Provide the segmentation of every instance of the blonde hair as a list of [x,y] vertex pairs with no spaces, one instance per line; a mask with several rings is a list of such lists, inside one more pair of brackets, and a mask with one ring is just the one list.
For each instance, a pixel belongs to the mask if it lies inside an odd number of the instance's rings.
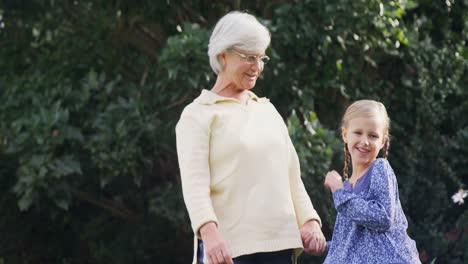
[[[372,100],[360,100],[356,101],[348,107],[343,117],[341,125],[342,131],[348,126],[349,121],[355,118],[362,117],[381,117],[384,122],[384,127],[383,136],[385,141],[383,149],[383,158],[387,159],[388,155],[388,151],[390,142],[390,137],[389,133],[390,129],[390,119],[388,115],[385,107],[382,103]],[[344,161],[343,176],[346,180],[348,177],[349,166],[351,159],[350,153],[346,143],[344,143]]]
[[218,55],[232,47],[237,47],[247,51],[264,52],[270,44],[271,36],[267,28],[258,21],[254,16],[247,13],[237,11],[233,11],[222,17],[217,23],[213,31],[209,41],[208,50],[210,65],[215,73],[217,74],[221,71],[223,66],[219,60]]

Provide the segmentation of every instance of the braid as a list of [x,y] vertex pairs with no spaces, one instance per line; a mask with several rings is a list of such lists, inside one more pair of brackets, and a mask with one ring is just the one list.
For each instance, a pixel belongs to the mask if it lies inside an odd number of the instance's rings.
[[350,155],[347,144],[348,143],[344,143],[344,161],[343,176],[345,180],[349,178],[348,172],[349,172]]
[[383,158],[386,159],[388,158],[389,146],[389,140],[387,137],[385,144],[384,142],[383,153]]

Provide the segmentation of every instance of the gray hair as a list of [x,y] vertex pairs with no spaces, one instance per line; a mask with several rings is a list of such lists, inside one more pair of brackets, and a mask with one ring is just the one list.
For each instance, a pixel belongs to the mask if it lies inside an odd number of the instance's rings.
[[217,74],[221,71],[223,66],[218,59],[218,55],[230,48],[235,47],[249,51],[259,51],[264,52],[269,45],[271,40],[270,31],[253,16],[244,12],[234,11],[222,17],[217,23],[211,35],[208,47],[208,53],[212,69]]

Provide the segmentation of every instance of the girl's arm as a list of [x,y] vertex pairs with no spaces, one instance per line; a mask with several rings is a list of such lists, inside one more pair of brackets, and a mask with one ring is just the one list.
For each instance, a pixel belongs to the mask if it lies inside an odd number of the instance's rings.
[[328,241],[326,241],[326,245],[324,253],[325,257],[327,255],[332,244],[332,240]]
[[396,178],[387,160],[378,159],[374,165],[369,192],[373,198],[373,200],[366,200],[351,192],[341,189],[336,190],[333,194],[334,203],[338,212],[349,218],[357,224],[378,231],[386,231],[391,227],[395,212],[395,206],[397,191]]

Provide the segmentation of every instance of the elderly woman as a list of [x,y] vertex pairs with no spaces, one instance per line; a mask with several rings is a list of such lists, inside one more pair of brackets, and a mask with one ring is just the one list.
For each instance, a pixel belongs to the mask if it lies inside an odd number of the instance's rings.
[[274,106],[265,98],[260,98],[251,91],[269,59],[264,53],[270,42],[270,32],[250,14],[239,12],[232,12],[222,17],[215,27],[211,36],[208,51],[211,67],[217,75],[217,80],[211,90],[203,90],[200,96],[185,108],[176,127],[177,147],[184,199],[195,236],[195,251],[193,263],[235,263],[239,264],[258,263],[278,264],[295,263],[298,255],[303,248],[309,253],[319,255],[325,250],[325,240],[321,230],[321,221],[313,206],[301,180],[298,157],[288,134],[287,127]]

